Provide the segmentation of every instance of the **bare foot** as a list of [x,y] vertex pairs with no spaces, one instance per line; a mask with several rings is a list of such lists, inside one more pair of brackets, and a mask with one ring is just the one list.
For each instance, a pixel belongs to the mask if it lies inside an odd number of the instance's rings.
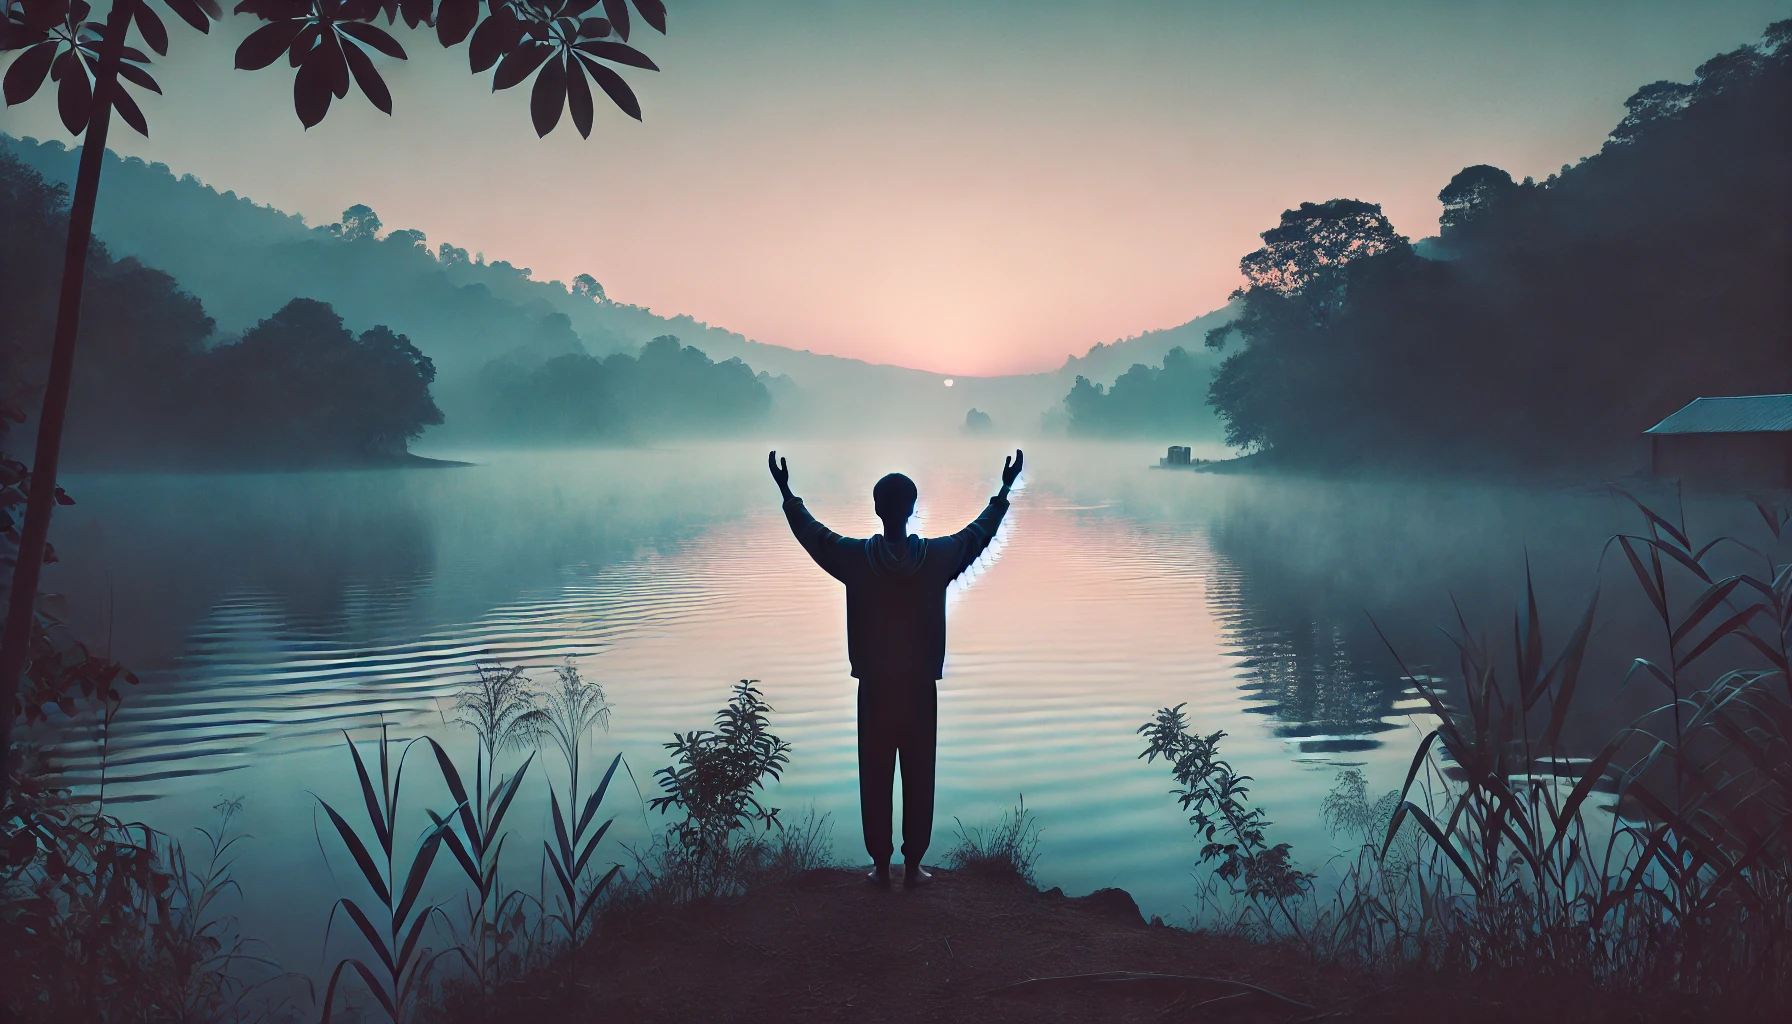
[[890,869],[888,865],[877,865],[866,876],[867,882],[876,887],[888,889],[891,883]]
[[905,888],[914,888],[929,884],[933,881],[933,875],[918,864],[905,864],[904,869],[903,883]]

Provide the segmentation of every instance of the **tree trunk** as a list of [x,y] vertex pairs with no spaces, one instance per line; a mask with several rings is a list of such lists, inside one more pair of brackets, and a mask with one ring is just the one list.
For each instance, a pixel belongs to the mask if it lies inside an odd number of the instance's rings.
[[49,372],[41,409],[26,512],[0,647],[0,769],[0,805],[4,807],[12,759],[12,732],[15,722],[14,709],[29,650],[38,588],[55,496],[60,446],[66,414],[93,217],[122,49],[138,0],[116,0],[106,22],[106,40],[102,48],[69,217],[68,235]]

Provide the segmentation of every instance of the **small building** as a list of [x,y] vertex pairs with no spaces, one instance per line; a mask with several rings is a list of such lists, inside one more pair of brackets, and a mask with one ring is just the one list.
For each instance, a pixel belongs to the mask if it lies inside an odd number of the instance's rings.
[[1792,488],[1792,394],[1698,398],[1644,432],[1651,440],[1652,473],[1657,477],[1678,478],[1693,483],[1750,487]]
[[1166,458],[1160,459],[1160,466],[1167,468],[1172,467],[1187,467],[1191,465],[1191,459],[1192,451],[1190,447],[1184,446],[1169,446]]

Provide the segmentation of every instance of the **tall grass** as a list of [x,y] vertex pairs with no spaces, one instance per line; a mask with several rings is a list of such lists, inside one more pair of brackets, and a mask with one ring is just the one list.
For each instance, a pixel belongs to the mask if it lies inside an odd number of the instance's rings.
[[567,770],[567,801],[563,812],[556,789],[549,786],[554,842],[544,842],[544,852],[558,886],[559,913],[550,916],[560,925],[567,942],[576,942],[593,910],[618,875],[622,865],[614,864],[600,879],[581,890],[582,880],[591,866],[593,854],[615,820],[613,816],[592,829],[594,819],[622,760],[620,752],[613,758],[596,788],[589,795],[582,810],[578,806],[583,742],[596,728],[607,727],[610,709],[601,684],[584,680],[570,663],[557,668],[558,687],[550,691],[546,699],[544,733],[559,750]]
[[1036,884],[1035,870],[1041,833],[1039,822],[1025,806],[1023,794],[1014,808],[1007,810],[995,824],[983,826],[967,826],[957,818],[956,842],[946,853],[944,861],[950,869],[985,875],[1017,878],[1029,885]]
[[[1792,518],[1761,504],[1771,543],[1756,547],[1728,537],[1696,545],[1684,525],[1633,499],[1644,527],[1612,538],[1606,550],[1639,586],[1659,631],[1659,654],[1634,658],[1626,675],[1606,686],[1642,685],[1661,695],[1646,711],[1593,745],[1570,746],[1563,733],[1586,684],[1582,677],[1599,604],[1597,591],[1553,653],[1543,634],[1541,611],[1529,579],[1503,656],[1458,617],[1452,639],[1458,676],[1453,687],[1392,657],[1436,723],[1422,738],[1399,789],[1371,802],[1361,773],[1343,773],[1324,810],[1334,832],[1358,834],[1363,845],[1327,904],[1277,883],[1288,862],[1255,826],[1264,823],[1235,774],[1214,755],[1220,735],[1192,736],[1182,726],[1179,708],[1163,710],[1140,731],[1152,738],[1147,754],[1172,753],[1182,801],[1225,879],[1250,900],[1274,899],[1283,926],[1309,939],[1314,952],[1376,963],[1457,970],[1508,969],[1636,991],[1691,993],[1750,1011],[1776,1012],[1792,1005],[1792,701],[1787,672],[1792,635],[1792,569],[1783,551]],[[1754,568],[1720,574],[1724,557]]]
[[345,969],[353,968],[390,1021],[405,1020],[425,993],[433,966],[443,953],[434,953],[420,944],[433,906],[419,905],[420,892],[450,825],[439,820],[423,831],[416,843],[400,845],[398,827],[404,760],[412,744],[406,743],[395,770],[389,754],[392,742],[383,722],[378,736],[378,781],[376,785],[352,739],[344,733],[360,786],[366,816],[374,838],[372,851],[341,813],[324,800],[318,800],[373,896],[372,915],[352,898],[339,898],[332,906],[330,922],[339,908],[351,921],[373,953],[373,962],[357,957],[342,958],[331,972],[323,999],[322,1018],[326,1023],[333,1017],[335,993]]
[[456,808],[446,813],[426,812],[438,826],[444,826],[443,839],[472,886],[465,900],[468,939],[462,949],[484,993],[496,984],[504,962],[525,921],[522,893],[502,890],[499,872],[505,838],[504,820],[535,758],[532,752],[508,778],[498,775],[498,760],[501,754],[527,746],[539,738],[546,717],[523,668],[490,663],[477,664],[474,677],[457,696],[458,722],[476,734],[473,780],[471,791],[448,754],[432,737],[427,739]]

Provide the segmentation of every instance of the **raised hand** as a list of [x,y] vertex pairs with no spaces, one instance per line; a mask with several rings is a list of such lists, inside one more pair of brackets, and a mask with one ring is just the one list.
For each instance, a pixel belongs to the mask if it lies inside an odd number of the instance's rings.
[[1005,465],[1002,474],[1002,491],[1005,495],[1022,472],[1024,461],[1024,453],[1018,448],[1013,456],[1005,459]]
[[778,486],[784,499],[788,500],[793,496],[788,484],[789,474],[787,460],[778,458],[775,450],[768,453],[768,467],[774,481]]

